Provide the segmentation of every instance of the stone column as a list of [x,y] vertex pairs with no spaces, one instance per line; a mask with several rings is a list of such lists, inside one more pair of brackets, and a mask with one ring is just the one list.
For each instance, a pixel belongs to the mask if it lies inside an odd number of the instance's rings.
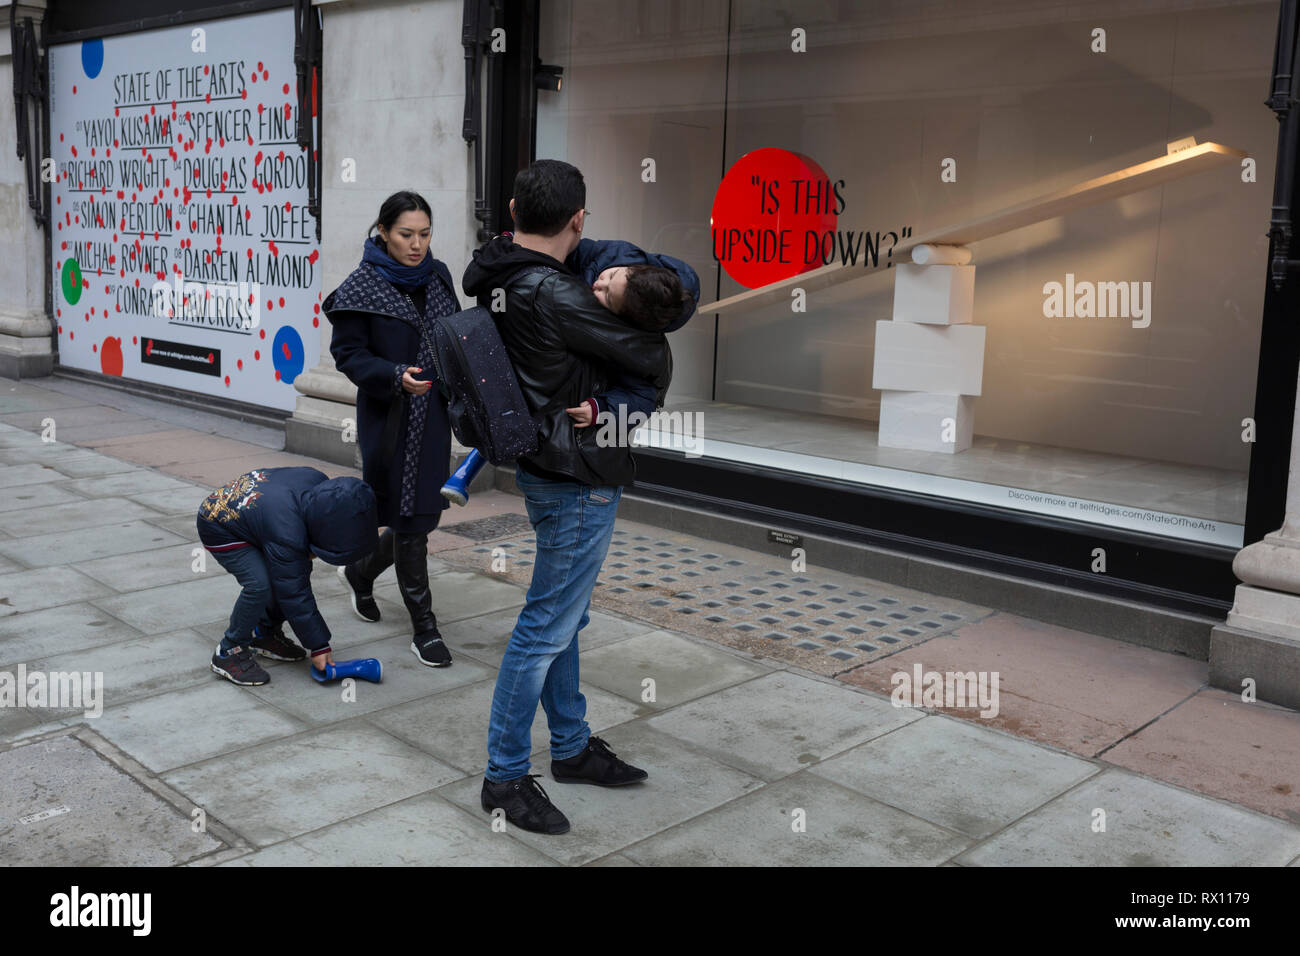
[[1284,523],[1280,529],[1241,550],[1234,559],[1233,572],[1242,583],[1236,587],[1234,605],[1225,622],[1212,630],[1210,653],[1210,684],[1240,693],[1247,678],[1253,679],[1257,698],[1300,710],[1300,389],[1293,427]]
[[[25,378],[50,375],[54,362],[53,324],[45,306],[45,248],[50,238],[38,225],[27,200],[26,160],[20,161],[13,146],[16,127],[13,92],[13,60],[8,22],[10,2],[0,0],[0,78],[0,129],[7,147],[0,153],[0,377]],[[29,0],[17,4],[17,19],[31,18],[39,31],[44,17],[45,0]],[[31,148],[39,154],[41,143],[33,143]]]
[[[457,0],[430,0],[414,5],[398,0],[313,0],[323,17],[322,117],[322,293],[328,295],[360,262],[362,242],[385,196],[405,187],[421,193],[433,207],[432,251],[446,263],[457,283],[476,243],[472,157],[460,134],[464,99],[463,49],[460,44],[463,4]],[[335,367],[329,348],[332,326],[322,317],[320,363],[294,380],[300,396],[286,427],[286,450],[359,467],[357,445],[343,440],[346,421],[355,417],[356,387]],[[490,467],[472,487],[476,491],[491,479]],[[453,440],[453,462],[468,453]]]

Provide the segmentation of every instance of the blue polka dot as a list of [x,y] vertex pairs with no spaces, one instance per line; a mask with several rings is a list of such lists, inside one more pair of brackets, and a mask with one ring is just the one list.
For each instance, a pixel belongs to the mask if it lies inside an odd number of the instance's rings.
[[272,348],[272,358],[274,367],[280,374],[280,381],[290,386],[303,369],[305,361],[305,349],[299,333],[292,326],[282,326],[274,336]]
[[81,49],[82,65],[87,77],[92,79],[98,76],[102,69],[104,58],[104,50],[102,38],[83,41]]

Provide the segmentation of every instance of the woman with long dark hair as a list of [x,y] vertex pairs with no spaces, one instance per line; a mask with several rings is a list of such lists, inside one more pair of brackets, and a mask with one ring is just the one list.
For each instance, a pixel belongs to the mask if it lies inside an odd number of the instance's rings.
[[449,503],[439,494],[449,472],[450,430],[445,403],[435,387],[431,327],[434,317],[460,311],[449,269],[430,253],[431,209],[424,197],[404,190],[386,198],[364,244],[362,262],[324,302],[323,309],[333,326],[330,350],[338,367],[357,387],[357,435],[363,462],[363,478],[375,491],[380,525],[385,527],[375,552],[338,572],[349,588],[355,612],[366,621],[378,621],[381,615],[372,593],[374,579],[391,565],[395,565],[399,589],[413,623],[412,650],[424,665],[446,667],[452,659],[441,637],[433,611],[427,571],[427,537]]

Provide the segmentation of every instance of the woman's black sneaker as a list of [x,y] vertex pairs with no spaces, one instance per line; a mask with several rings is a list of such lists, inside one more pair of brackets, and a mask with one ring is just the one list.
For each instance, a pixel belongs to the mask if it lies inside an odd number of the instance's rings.
[[451,665],[452,657],[436,627],[434,630],[424,632],[415,636],[411,645],[411,649],[421,663],[431,667],[446,667]]
[[524,830],[555,835],[566,833],[570,828],[569,820],[551,802],[537,780],[537,775],[530,774],[510,781],[494,783],[485,779],[481,793],[481,805],[486,812],[491,813],[496,809],[503,809],[509,823]]
[[563,760],[553,760],[551,766],[553,778],[560,783],[587,783],[605,787],[615,787],[628,785],[646,780],[648,775],[645,771],[630,765],[618,758],[600,737],[591,736],[586,749],[574,757]]
[[247,648],[239,647],[222,657],[219,644],[211,660],[211,670],[216,674],[242,686],[259,686],[269,682],[270,676],[258,663]]
[[261,656],[280,661],[300,661],[306,658],[307,654],[306,650],[295,642],[288,639],[279,627],[265,634],[255,627],[252,636],[247,645],[247,649]]
[[362,591],[359,580],[354,577],[348,565],[338,567],[338,576],[348,588],[354,612],[362,619],[368,622],[378,622],[381,618],[381,613],[371,591]]

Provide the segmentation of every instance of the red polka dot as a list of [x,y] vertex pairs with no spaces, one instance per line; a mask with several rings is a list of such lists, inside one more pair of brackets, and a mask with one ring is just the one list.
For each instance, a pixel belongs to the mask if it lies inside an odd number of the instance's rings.
[[237,360],[237,369],[242,370],[242,358],[241,360]]
[[227,387],[230,385],[230,378],[227,374],[224,379],[224,382]]
[[266,335],[265,331],[266,330],[263,329],[259,330],[259,337],[263,339],[265,339]]
[[282,352],[286,360],[292,360],[292,353],[290,348],[287,342],[282,342]]
[[256,360],[260,360],[260,350],[255,350],[254,355],[254,359]]
[[319,321],[318,317],[313,317],[312,321],[313,325],[313,327],[319,327]]
[[276,381],[279,381],[281,376],[280,377],[280,372],[277,368],[274,375]]
[[[289,94],[289,84],[285,83],[282,88],[282,92],[285,94]],[[75,93],[75,87],[74,90]]]
[[266,307],[269,312],[273,309],[273,301],[268,299],[266,303]]
[[278,301],[278,304],[282,309],[285,305],[285,301],[284,297],[280,297]]

